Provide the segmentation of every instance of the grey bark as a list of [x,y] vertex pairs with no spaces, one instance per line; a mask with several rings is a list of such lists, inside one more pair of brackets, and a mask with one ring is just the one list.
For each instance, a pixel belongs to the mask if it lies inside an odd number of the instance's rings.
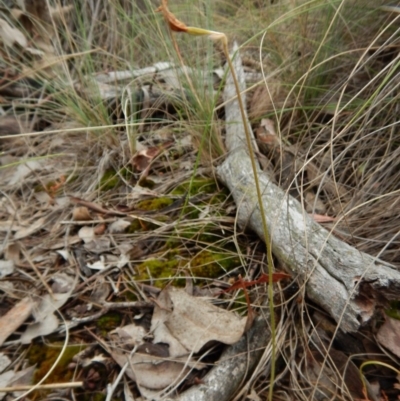
[[[257,173],[262,190],[263,205],[272,242],[272,253],[286,265],[298,282],[305,285],[307,296],[329,313],[344,331],[355,331],[372,317],[375,309],[378,305],[389,300],[398,299],[400,288],[400,273],[391,265],[358,250],[338,239],[308,216],[299,202],[273,183],[267,174],[258,169]],[[218,177],[230,189],[238,208],[238,224],[242,227],[250,227],[265,241],[251,164],[245,140],[243,125],[237,100],[231,100],[226,107],[226,142],[229,153],[227,158],[217,171]],[[236,93],[230,76],[224,91],[225,102],[235,98]],[[242,91],[245,87],[244,75],[239,57],[235,57],[235,67]]]

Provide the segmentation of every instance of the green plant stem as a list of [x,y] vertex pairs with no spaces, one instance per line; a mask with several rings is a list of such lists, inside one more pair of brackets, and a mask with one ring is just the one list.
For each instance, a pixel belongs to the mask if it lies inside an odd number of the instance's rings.
[[391,365],[384,362],[379,361],[375,360],[369,360],[371,361],[366,361],[361,364],[359,368],[359,372],[361,380],[363,384],[363,391],[365,396],[369,395],[368,394],[368,390],[367,383],[368,383],[363,373],[364,366],[365,367],[371,365],[377,365],[385,367],[397,373],[397,375],[400,375],[400,371]]
[[272,253],[272,245],[262,201],[262,195],[257,174],[257,169],[255,160],[255,156],[252,144],[252,138],[250,133],[238,82],[236,74],[229,54],[227,38],[225,34],[221,39],[223,43],[223,49],[227,59],[229,68],[231,72],[234,83],[244,128],[245,131],[246,141],[249,152],[255,184],[256,186],[257,198],[260,210],[262,223],[266,246],[267,254],[268,276],[269,274],[268,292],[271,326],[272,355],[269,394],[269,401],[272,401],[273,397],[273,389],[275,377],[276,342],[276,325],[274,313],[273,292],[273,271],[274,267]]

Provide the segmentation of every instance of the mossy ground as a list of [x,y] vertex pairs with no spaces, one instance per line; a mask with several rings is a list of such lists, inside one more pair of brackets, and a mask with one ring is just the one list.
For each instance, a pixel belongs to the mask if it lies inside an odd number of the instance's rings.
[[[38,383],[49,371],[54,365],[62,350],[63,344],[56,342],[45,344],[38,342],[34,342],[29,348],[27,352],[27,359],[31,366],[37,366],[34,375],[33,384]],[[61,358],[49,377],[45,380],[44,384],[55,383],[66,383],[74,380],[74,370],[69,369],[69,365],[75,355],[84,349],[84,346],[80,345],[68,345],[65,350]],[[36,400],[41,400],[46,392],[42,391],[36,391],[31,395],[31,399]]]
[[134,279],[141,282],[146,281],[157,287],[162,288],[169,283],[179,286],[185,286],[185,277],[191,276],[197,284],[201,283],[204,279],[210,279],[215,278],[240,266],[240,259],[236,256],[230,256],[226,253],[221,253],[221,250],[202,250],[193,257],[186,255],[186,257],[179,255],[179,252],[171,252],[167,255],[170,259],[165,258],[161,259],[149,259],[136,266],[137,274]]
[[[216,278],[240,266],[240,259],[233,253],[228,241],[223,241],[223,232],[212,223],[198,221],[202,211],[211,205],[217,205],[226,201],[227,193],[219,191],[214,179],[201,177],[197,177],[180,184],[170,193],[175,197],[188,195],[186,200],[199,195],[210,195],[205,202],[193,205],[185,201],[180,210],[176,211],[176,226],[159,250],[162,255],[161,259],[151,258],[135,266],[137,273],[134,279],[140,282],[149,282],[154,286],[162,288],[168,283],[180,286],[185,285],[185,277],[190,276],[197,280]],[[174,202],[173,198],[167,196],[148,199],[138,202],[135,206],[135,210],[154,212],[166,208]],[[137,218],[128,227],[127,232],[131,234],[140,231],[146,231],[156,228],[156,224]],[[194,251],[188,252],[187,243],[198,248]],[[217,207],[215,212],[220,216],[222,212]],[[154,218],[158,220],[164,217],[156,214]],[[194,225],[189,225],[192,220]]]

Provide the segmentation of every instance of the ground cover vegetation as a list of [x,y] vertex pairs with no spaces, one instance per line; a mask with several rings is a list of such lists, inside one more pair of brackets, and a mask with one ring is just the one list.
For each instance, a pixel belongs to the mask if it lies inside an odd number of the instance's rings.
[[[217,169],[227,156],[226,131],[227,102],[222,96],[229,73],[223,45],[207,36],[193,36],[173,31],[159,0],[0,1],[0,372],[0,400],[201,400],[184,394],[208,384],[207,377],[226,350],[244,339],[250,342],[252,327],[264,319],[266,344],[246,355],[248,368],[226,400],[399,400],[399,299],[392,295],[388,303],[385,291],[363,298],[363,305],[380,304],[356,332],[347,332],[319,305],[312,301],[304,282],[277,255],[273,255],[274,275],[269,275],[266,244],[240,220],[240,205],[218,178]],[[273,182],[301,204],[303,212],[343,242],[399,270],[400,266],[399,44],[400,10],[381,1],[346,0],[169,0],[169,13],[180,23],[226,34],[231,48],[237,42],[244,69],[248,117],[255,136],[253,143],[256,161]]]

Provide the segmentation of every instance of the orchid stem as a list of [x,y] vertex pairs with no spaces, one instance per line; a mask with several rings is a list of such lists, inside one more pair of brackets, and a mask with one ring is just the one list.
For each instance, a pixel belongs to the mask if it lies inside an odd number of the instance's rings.
[[256,189],[258,203],[260,211],[267,252],[267,260],[269,280],[268,287],[268,293],[270,316],[272,349],[271,362],[271,368],[269,392],[269,401],[272,401],[275,376],[276,344],[276,324],[274,312],[273,291],[273,276],[274,264],[272,254],[272,245],[265,214],[263,205],[261,189],[257,175],[257,168],[255,160],[255,155],[252,143],[252,137],[249,129],[245,111],[235,70],[229,54],[228,43],[226,35],[222,36],[223,49],[227,59],[228,65],[231,72],[237,95],[237,98],[245,131],[246,141],[249,152]]

